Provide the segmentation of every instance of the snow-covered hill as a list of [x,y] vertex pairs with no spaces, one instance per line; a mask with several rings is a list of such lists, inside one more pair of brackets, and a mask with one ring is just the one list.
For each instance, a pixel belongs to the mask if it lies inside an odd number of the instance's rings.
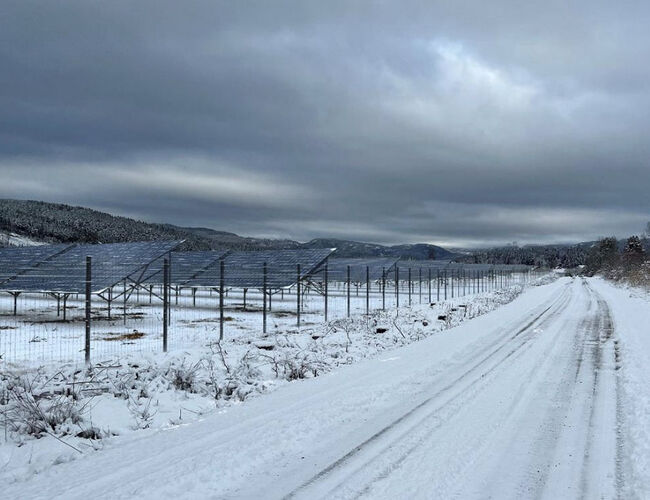
[[44,244],[43,242],[34,239],[29,237],[20,235],[15,233],[0,230],[0,247],[7,246],[36,246]]

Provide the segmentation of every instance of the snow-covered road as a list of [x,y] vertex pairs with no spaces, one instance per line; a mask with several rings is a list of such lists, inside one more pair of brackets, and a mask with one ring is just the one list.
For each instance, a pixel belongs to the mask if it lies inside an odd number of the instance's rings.
[[226,410],[197,423],[131,439],[75,461],[55,466],[28,480],[4,486],[3,498],[358,498],[617,498],[625,485],[625,441],[620,430],[622,414],[617,365],[622,362],[607,303],[588,280],[566,278],[529,291],[500,309],[424,340],[318,378],[289,384],[270,394]]
[[615,344],[611,341],[612,327],[607,306],[584,281],[567,286],[538,308],[495,335],[492,341],[475,349],[464,363],[450,369],[429,387],[430,391],[423,400],[332,464],[290,492],[289,496],[304,498],[345,498],[365,496],[373,498],[615,498],[621,479],[617,466],[620,443],[617,432],[617,393],[615,371]]

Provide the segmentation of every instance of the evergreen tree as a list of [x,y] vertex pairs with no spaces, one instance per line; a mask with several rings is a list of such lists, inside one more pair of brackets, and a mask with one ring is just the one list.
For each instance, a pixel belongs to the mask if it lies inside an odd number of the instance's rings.
[[642,265],[646,258],[646,254],[641,239],[637,236],[631,236],[626,243],[623,254],[623,262],[627,270],[633,269]]

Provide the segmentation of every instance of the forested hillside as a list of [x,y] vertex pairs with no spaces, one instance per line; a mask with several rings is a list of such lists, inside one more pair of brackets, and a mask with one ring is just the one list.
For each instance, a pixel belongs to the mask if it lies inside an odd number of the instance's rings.
[[582,243],[573,245],[522,246],[524,247],[512,246],[500,247],[476,251],[471,255],[461,259],[466,262],[497,264],[518,264],[557,268],[571,268],[585,264],[587,256],[591,243]]
[[240,237],[232,233],[221,232],[202,228],[184,228],[167,224],[148,223],[124,217],[115,216],[88,208],[26,200],[0,200],[0,231],[13,233],[43,242],[68,242],[101,243],[156,240],[164,239],[175,240],[185,239],[184,250],[202,250],[216,248],[246,249],[251,248],[284,248],[299,245],[295,242]]
[[456,255],[438,246],[426,244],[387,246],[376,244],[334,239],[315,239],[305,243],[284,239],[268,239],[243,237],[233,233],[198,227],[181,227],[168,224],[155,224],[113,215],[88,208],[26,200],[0,200],[0,232],[11,233],[37,241],[46,242],[68,242],[101,243],[171,239],[186,239],[183,250],[225,249],[247,250],[260,249],[323,248],[337,248],[337,256],[353,257],[374,256],[392,256],[401,258],[432,259],[447,259]]

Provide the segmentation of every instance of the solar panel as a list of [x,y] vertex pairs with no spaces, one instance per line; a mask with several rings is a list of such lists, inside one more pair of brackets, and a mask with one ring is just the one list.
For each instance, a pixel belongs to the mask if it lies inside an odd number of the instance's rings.
[[[219,259],[228,254],[229,250],[212,250],[210,251],[172,252],[170,260],[171,277],[170,284],[178,286],[182,286],[200,273],[214,264],[218,264]],[[149,267],[147,273],[150,277],[146,277],[145,281],[150,284],[163,284],[164,277],[162,273],[163,260],[159,260]]]
[[350,267],[350,281],[357,283],[365,282],[367,277],[367,269],[368,271],[369,279],[373,281],[382,279],[385,273],[387,277],[391,277],[394,267],[398,260],[397,258],[330,258],[328,261],[328,278],[337,281],[347,281],[347,268]]
[[92,258],[92,291],[97,292],[118,284],[127,278],[138,280],[149,264],[161,258],[179,245],[182,241],[155,241],[151,242],[121,243],[95,245],[76,245],[0,285],[0,289],[11,291],[71,293],[85,293],[85,260],[88,255]]
[[447,260],[399,260],[396,265],[399,267],[400,271],[405,270],[412,269],[424,269],[441,270],[448,269],[455,264]]
[[462,264],[462,269],[466,271],[488,271],[493,269],[495,267],[491,264]]
[[0,248],[0,284],[38,265],[44,261],[60,253],[73,246],[70,244],[57,244],[55,245],[45,245],[22,247],[12,247]]
[[507,271],[522,272],[526,271],[532,267],[530,266],[515,264],[495,264],[490,267],[493,269]]
[[[224,260],[224,285],[229,287],[248,288],[262,288],[264,281],[264,274],[263,269],[265,261],[267,265],[267,273],[266,282],[268,288],[281,288],[290,286],[297,281],[297,264],[301,265],[301,279],[318,271],[334,249],[299,249],[297,250],[239,251],[228,254]],[[220,283],[220,264],[217,262],[184,284],[188,287],[217,287]]]

